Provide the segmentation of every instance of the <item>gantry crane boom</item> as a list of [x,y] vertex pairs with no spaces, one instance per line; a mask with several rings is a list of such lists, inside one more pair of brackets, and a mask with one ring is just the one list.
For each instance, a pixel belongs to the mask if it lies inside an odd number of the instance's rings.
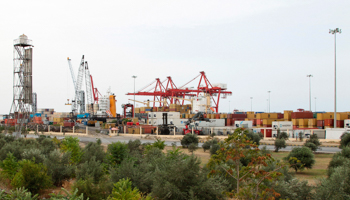
[[[67,58],[71,74],[74,88],[75,95],[75,97],[77,93],[76,88],[76,80],[73,69],[71,64],[71,60],[69,57]],[[66,104],[67,105],[71,105],[72,107],[72,111],[75,112],[76,110],[76,103],[75,98],[72,102],[72,104],[69,103],[69,98],[68,101]]]
[[90,105],[94,103],[94,101],[93,103],[92,90],[91,79],[87,61],[85,61],[85,82],[86,88],[87,104]]

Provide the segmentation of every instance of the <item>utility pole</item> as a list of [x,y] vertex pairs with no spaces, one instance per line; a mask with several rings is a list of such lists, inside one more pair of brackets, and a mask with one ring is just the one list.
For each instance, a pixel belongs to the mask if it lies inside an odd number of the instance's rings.
[[334,128],[337,128],[336,121],[337,116],[336,115],[336,33],[341,33],[341,29],[337,28],[335,29],[329,29],[329,33],[334,35]]
[[309,109],[311,112],[311,77],[312,77],[314,76],[310,74],[306,76],[309,78]]
[[133,111],[133,119],[135,116],[135,81],[137,77],[137,76],[136,77],[135,75],[131,77],[134,78],[134,98]]

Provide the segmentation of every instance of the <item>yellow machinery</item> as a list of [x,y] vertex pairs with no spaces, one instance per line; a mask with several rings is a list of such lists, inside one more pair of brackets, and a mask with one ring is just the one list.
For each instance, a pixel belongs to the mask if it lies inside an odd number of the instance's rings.
[[115,95],[111,95],[109,96],[110,104],[110,111],[114,118],[115,116],[116,118],[116,104]]

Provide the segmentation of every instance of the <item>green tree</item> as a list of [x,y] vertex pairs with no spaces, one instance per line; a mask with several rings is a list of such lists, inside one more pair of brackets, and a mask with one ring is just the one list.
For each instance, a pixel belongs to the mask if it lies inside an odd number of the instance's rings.
[[[279,196],[272,191],[262,182],[268,179],[271,180],[277,180],[281,173],[276,171],[283,167],[281,166],[272,171],[268,172],[262,169],[267,166],[267,162],[272,162],[273,160],[270,154],[263,156],[261,155],[257,145],[252,142],[246,135],[247,130],[243,130],[238,128],[222,143],[220,144],[220,148],[217,152],[217,154],[212,155],[207,165],[211,170],[209,174],[211,176],[218,174],[224,174],[229,176],[234,179],[236,184],[235,191],[231,191],[233,195],[240,199],[254,199],[277,196]],[[247,155],[251,156],[250,163],[246,166],[241,164],[241,158],[243,158]]]
[[277,152],[280,150],[278,149],[286,148],[286,144],[285,139],[280,139],[276,138],[275,143],[275,152]]
[[79,139],[75,137],[67,136],[69,137],[65,137],[61,142],[61,143],[60,147],[63,152],[70,152],[71,154],[71,162],[72,164],[76,164],[80,162],[82,157],[83,153],[79,145]]
[[313,151],[315,152],[315,150],[316,152],[318,148],[319,150],[319,147],[321,144],[316,134],[312,134],[309,139],[307,139],[304,145],[305,146],[309,148]]
[[118,142],[113,143],[108,145],[107,154],[107,158],[109,162],[112,166],[117,165],[118,165],[127,157],[128,153],[128,148],[126,144],[118,141]]
[[195,134],[187,134],[182,138],[181,143],[181,144],[184,148],[189,146],[189,145],[193,143],[198,146],[198,142],[199,140],[197,135]]
[[47,175],[47,167],[42,164],[36,164],[32,161],[28,160],[21,160],[23,161],[19,161],[20,168],[18,171],[15,175],[10,184],[16,188],[24,187],[33,194],[37,194],[40,190],[48,188],[52,186],[52,184],[51,177]]
[[340,140],[341,139],[339,148],[343,148],[349,145],[350,143],[350,133],[348,132],[344,132],[341,136]]
[[294,148],[285,159],[287,161],[290,163],[291,168],[295,169],[296,173],[298,170],[302,170],[305,168],[311,169],[315,162],[314,155],[309,147],[302,147],[300,148]]
[[14,157],[12,153],[8,153],[6,159],[1,162],[0,163],[0,167],[2,170],[0,172],[1,176],[10,180],[12,180],[20,166],[19,165],[16,158]]
[[275,139],[283,139],[288,140],[289,138],[287,133],[285,132],[281,132],[279,128],[277,131],[277,138]]
[[108,200],[137,200],[141,199],[141,195],[139,191],[136,187],[134,189],[130,180],[128,179],[122,179],[115,183],[113,188],[112,193],[108,198]]

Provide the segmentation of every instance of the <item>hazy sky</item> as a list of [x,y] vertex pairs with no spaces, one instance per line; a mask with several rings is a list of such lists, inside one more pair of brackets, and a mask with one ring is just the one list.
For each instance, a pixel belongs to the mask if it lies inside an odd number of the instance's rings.
[[[337,35],[337,83],[338,111],[350,111],[349,104],[350,44],[350,0],[254,0],[230,1],[184,0],[170,1],[166,0],[112,1],[20,1],[0,1],[0,60],[1,72],[0,83],[1,87],[0,114],[8,113],[12,102],[13,74],[13,40],[25,33],[34,42],[33,60],[33,89],[38,95],[38,108],[53,108],[57,111],[70,111],[70,106],[65,106],[66,101],[73,98],[74,90],[66,57],[71,57],[76,76],[81,57],[84,53],[95,85],[103,95],[110,86],[117,99],[117,112],[122,113],[121,104],[128,103],[128,99],[133,97],[125,94],[134,90],[132,75],[136,75],[136,89],[140,89],[157,78],[163,80],[170,75],[177,86],[181,86],[198,75],[200,71],[205,71],[211,83],[226,83],[233,95],[220,101],[219,111],[226,112],[236,109],[249,111],[251,104],[250,97],[253,97],[253,111],[266,111],[268,95],[267,91],[271,90],[271,111],[295,110],[299,108],[309,109],[309,79],[305,76],[312,73],[312,111],[315,109],[315,96],[318,111],[333,111],[334,101],[334,36],[329,33],[329,29],[342,28],[342,34]],[[135,98],[142,101],[151,98],[139,96]]]

